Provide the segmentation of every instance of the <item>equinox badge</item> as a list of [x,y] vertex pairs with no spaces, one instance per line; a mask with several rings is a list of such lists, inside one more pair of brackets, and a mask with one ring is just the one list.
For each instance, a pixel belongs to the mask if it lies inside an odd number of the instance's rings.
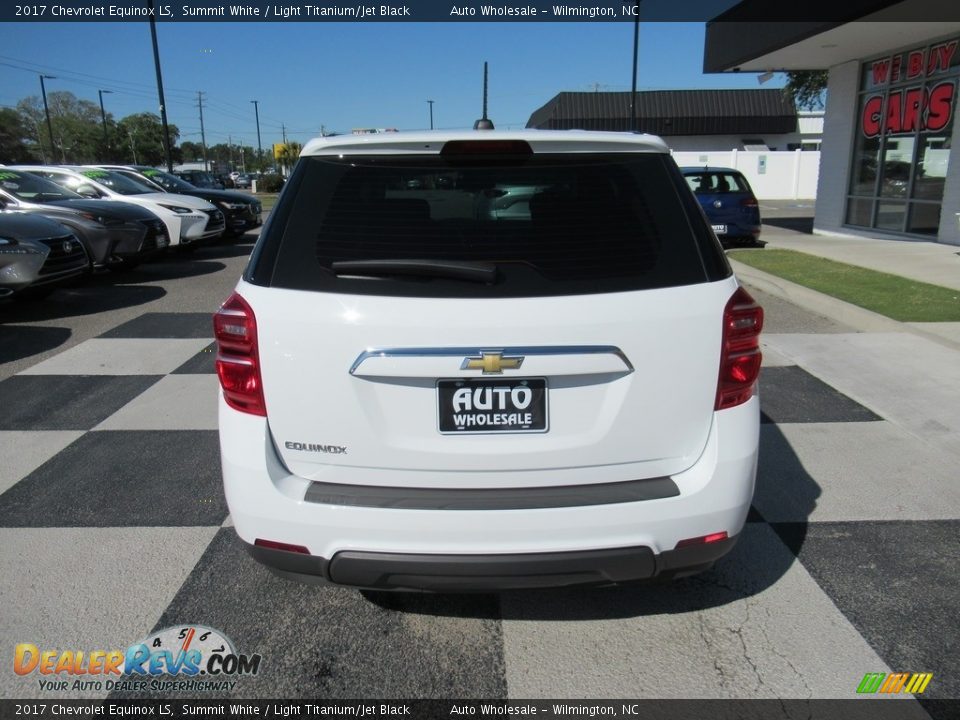
[[464,359],[461,365],[461,370],[467,369],[472,370],[482,370],[484,375],[495,374],[502,374],[504,369],[520,369],[525,356],[513,356],[505,357],[501,351],[496,352],[481,352],[481,357],[468,357]]

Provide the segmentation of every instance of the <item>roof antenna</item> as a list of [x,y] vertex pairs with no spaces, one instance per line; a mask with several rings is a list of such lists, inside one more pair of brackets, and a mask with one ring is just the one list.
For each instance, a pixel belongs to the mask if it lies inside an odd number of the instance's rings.
[[487,102],[488,80],[488,64],[485,60],[484,65],[483,98],[483,103],[482,118],[475,121],[473,129],[478,130],[490,130],[494,129],[493,121],[487,117]]

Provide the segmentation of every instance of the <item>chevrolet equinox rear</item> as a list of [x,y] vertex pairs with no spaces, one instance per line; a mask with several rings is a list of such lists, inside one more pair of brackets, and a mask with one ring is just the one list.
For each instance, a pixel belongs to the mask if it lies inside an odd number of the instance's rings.
[[662,141],[650,136],[611,133],[475,131],[330,137],[309,142],[265,227],[241,281],[214,318],[221,394],[219,424],[226,497],[236,530],[255,558],[285,577],[371,589],[457,591],[616,583],[700,572],[730,550],[743,527],[753,494],[759,437],[760,308],[738,284],[708,223]]

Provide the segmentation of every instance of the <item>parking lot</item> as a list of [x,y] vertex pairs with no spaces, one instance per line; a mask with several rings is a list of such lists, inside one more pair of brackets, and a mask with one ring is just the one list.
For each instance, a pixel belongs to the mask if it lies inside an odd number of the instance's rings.
[[[0,636],[47,649],[121,650],[160,629],[189,623],[217,628],[242,652],[262,655],[260,671],[209,697],[450,698],[853,698],[865,672],[932,672],[925,698],[959,697],[960,502],[956,443],[935,427],[938,389],[923,381],[922,363],[950,366],[956,353],[906,333],[865,333],[757,290],[756,297],[766,309],[760,462],[753,512],[735,550],[707,573],[672,583],[600,590],[567,590],[466,596],[388,595],[299,585],[277,578],[247,557],[232,529],[220,485],[211,316],[245,266],[255,232],[237,243],[202,248],[190,256],[170,256],[127,273],[103,273],[79,287],[58,290],[46,299],[0,305],[0,518]],[[105,692],[41,690],[36,675],[18,677],[7,662],[0,674],[0,694],[20,698],[107,696]],[[764,209],[774,228],[798,229],[811,211],[800,202]],[[921,709],[905,702],[903,717],[925,717]]]

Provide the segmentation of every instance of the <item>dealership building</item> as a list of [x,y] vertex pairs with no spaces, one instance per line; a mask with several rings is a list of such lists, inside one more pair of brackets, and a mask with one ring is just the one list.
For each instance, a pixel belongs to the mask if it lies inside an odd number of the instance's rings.
[[827,105],[824,120],[814,228],[816,232],[925,240],[960,245],[960,153],[951,153],[952,145],[960,143],[960,124],[955,120],[960,72],[960,23],[929,17],[931,4],[922,0],[851,0],[846,22],[758,22],[748,19],[762,15],[764,0],[745,0],[707,24],[704,60],[705,72],[757,72],[824,69],[829,71]]

